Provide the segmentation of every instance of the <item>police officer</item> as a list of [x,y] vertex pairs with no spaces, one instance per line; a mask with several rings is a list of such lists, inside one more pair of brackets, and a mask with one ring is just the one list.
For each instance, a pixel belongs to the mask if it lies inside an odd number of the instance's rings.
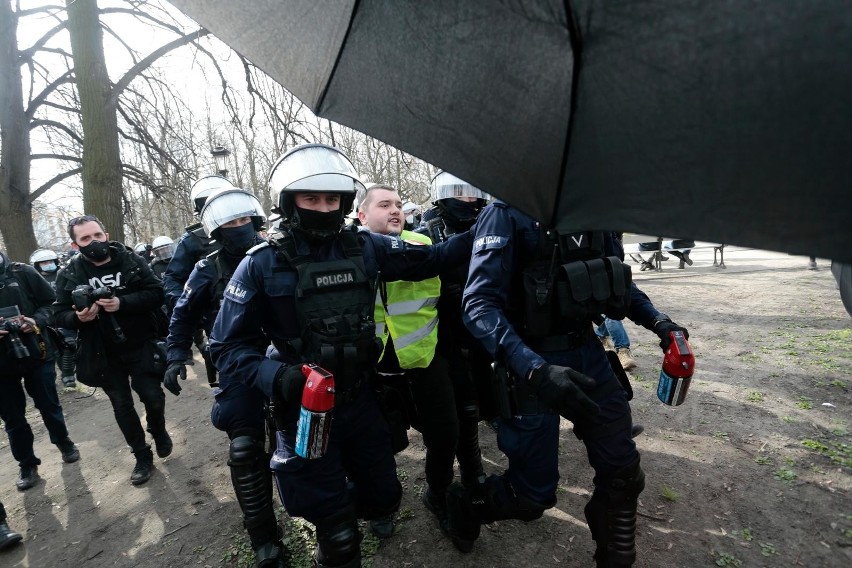
[[[61,380],[65,388],[76,388],[74,355],[76,347],[76,331],[59,328],[58,330],[63,337],[63,344],[59,346],[59,365]],[[30,263],[49,284],[54,288],[59,266],[59,257],[54,251],[47,249],[38,249],[30,255]]]
[[135,253],[146,261],[150,263],[153,257],[152,254],[152,245],[148,243],[142,242],[138,242],[133,248],[134,253]]
[[170,237],[162,235],[155,238],[152,242],[152,247],[151,251],[152,259],[150,264],[152,271],[158,278],[162,280],[165,271],[173,255],[175,247],[174,242]]
[[8,525],[6,521],[6,512],[2,502],[0,502],[0,551],[13,546],[22,540],[22,535],[12,530]]
[[20,467],[20,475],[16,483],[18,490],[24,491],[34,486],[39,478],[37,470],[42,461],[34,454],[34,438],[32,430],[26,419],[26,391],[39,411],[49,434],[50,441],[59,448],[64,462],[71,463],[80,459],[79,451],[70,439],[56,389],[55,349],[46,328],[52,321],[51,307],[55,298],[53,289],[32,266],[12,261],[0,250],[0,355],[0,415],[7,433],[12,454]]
[[[191,349],[194,330],[203,325],[208,335],[218,312],[225,288],[236,267],[251,247],[264,241],[257,235],[265,220],[261,205],[251,193],[237,188],[215,190],[207,200],[201,212],[201,222],[206,232],[222,244],[222,248],[196,263],[172,314],[168,341],[168,367],[163,385],[177,396],[181,390],[178,379],[186,379],[185,362],[191,359]],[[285,557],[274,512],[269,454],[265,453],[265,405],[267,398],[261,390],[249,387],[242,381],[221,375],[211,415],[212,425],[228,434],[230,440],[229,461],[232,483],[243,514],[244,522],[259,567],[285,566]]]
[[637,499],[644,486],[644,475],[632,437],[630,407],[600,342],[594,335],[591,322],[603,313],[618,320],[626,316],[658,334],[665,350],[671,330],[687,331],[656,310],[648,297],[631,282],[629,269],[618,258],[611,232],[558,233],[547,231],[539,222],[498,200],[485,208],[478,219],[468,280],[464,293],[464,317],[470,331],[505,368],[506,408],[499,421],[498,444],[510,461],[505,473],[487,478],[487,500],[482,506],[471,506],[461,486],[451,488],[448,498],[452,531],[461,539],[474,540],[479,534],[479,524],[510,518],[533,521],[555,504],[558,478],[558,443],[560,415],[570,420],[586,447],[590,464],[595,471],[593,496],[584,509],[597,549],[594,557],[599,567],[631,566],[635,559],[635,532]]
[[[491,356],[467,329],[462,319],[462,292],[467,281],[469,258],[452,270],[442,273],[440,298],[437,306],[439,316],[437,352],[447,360],[453,387],[459,426],[459,437],[456,451],[462,483],[474,502],[483,502],[485,476],[482,464],[477,425],[481,419],[491,420],[495,417],[493,406],[490,402]],[[469,231],[491,196],[448,172],[440,171],[432,178],[431,189],[433,207],[425,212],[421,231],[435,242],[445,242],[450,236]],[[465,548],[471,543],[454,539],[457,547]]]
[[[200,222],[186,227],[185,232],[178,240],[171,259],[162,277],[166,299],[166,303],[170,312],[174,307],[183,290],[184,285],[197,262],[219,248],[217,244],[212,244],[209,236]],[[191,187],[190,198],[196,215],[199,215],[209,195],[216,189],[233,187],[230,181],[220,175],[208,175],[197,180]]]
[[[435,355],[438,336],[438,312],[436,307],[441,289],[441,280],[437,277],[417,282],[380,282],[376,303],[377,332],[384,344],[384,350],[377,368],[387,403],[397,399],[399,408],[389,408],[391,416],[408,416],[407,422],[421,432],[426,450],[425,471],[427,486],[422,498],[424,504],[436,517],[442,531],[448,533],[448,521],[446,513],[446,491],[453,479],[453,469],[458,432],[458,424],[452,387],[445,358]],[[432,244],[428,237],[404,229],[403,204],[395,187],[377,184],[368,188],[358,208],[362,227],[372,232],[399,236],[408,243]],[[382,531],[383,525],[374,523],[371,527],[378,536],[391,536]],[[403,445],[408,442],[403,431]],[[392,429],[396,420],[389,420]],[[392,525],[386,522],[385,527],[392,529]]]
[[[274,164],[270,178],[273,201],[283,218],[279,234],[250,251],[230,280],[211,336],[211,354],[222,375],[235,378],[275,399],[276,408],[280,408],[278,442],[273,467],[281,499],[290,515],[303,517],[316,526],[317,551],[315,561],[319,567],[351,567],[360,565],[358,517],[371,520],[392,514],[398,508],[401,493],[387,425],[368,384],[381,349],[373,319],[378,272],[385,280],[420,279],[436,275],[440,266],[461,260],[470,244],[469,236],[452,239],[443,247],[409,246],[400,239],[344,227],[344,215],[350,211],[357,190],[364,190],[350,161],[337,149],[317,143],[294,147]],[[332,425],[326,454],[309,460],[296,454],[296,426],[305,379],[301,364],[314,363],[333,373],[336,386]],[[264,346],[270,340],[284,362],[265,357]]]
[[134,405],[131,389],[137,393],[145,407],[147,426],[155,442],[157,455],[164,458],[171,454],[172,442],[165,425],[165,397],[161,387],[166,357],[160,354],[156,344],[163,294],[161,283],[153,274],[145,261],[121,243],[111,241],[100,220],[91,214],[69,220],[68,230],[73,246],[80,251],[57,276],[55,314],[57,325],[78,331],[77,379],[85,384],[101,387],[109,398],[119,427],[137,461],[129,480],[136,486],[150,480],[153,464],[153,455]]

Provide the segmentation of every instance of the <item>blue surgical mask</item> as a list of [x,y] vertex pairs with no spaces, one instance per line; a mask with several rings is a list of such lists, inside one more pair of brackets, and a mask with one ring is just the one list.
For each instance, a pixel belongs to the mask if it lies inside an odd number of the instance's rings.
[[45,263],[40,265],[40,269],[42,272],[51,273],[56,271],[57,269],[57,265],[54,261],[50,263]]

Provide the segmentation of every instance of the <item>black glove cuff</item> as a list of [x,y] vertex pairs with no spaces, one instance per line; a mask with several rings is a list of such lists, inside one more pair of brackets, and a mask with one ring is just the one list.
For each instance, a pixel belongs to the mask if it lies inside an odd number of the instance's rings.
[[652,321],[652,329],[656,329],[659,323],[666,322],[672,323],[672,320],[667,315],[663,313],[659,313]]

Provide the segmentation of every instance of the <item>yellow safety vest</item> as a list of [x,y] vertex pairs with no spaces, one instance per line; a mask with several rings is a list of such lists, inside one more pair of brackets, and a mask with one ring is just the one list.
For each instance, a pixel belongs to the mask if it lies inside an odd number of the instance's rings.
[[[382,289],[377,293],[375,311],[376,334],[382,340],[383,346],[387,344],[388,333],[393,339],[393,344],[401,369],[426,368],[433,360],[437,343],[437,328],[438,320],[437,305],[441,287],[440,278],[435,277],[418,282],[398,281],[385,283],[387,305],[382,299]],[[427,245],[431,245],[431,240],[423,235],[405,230],[399,236],[406,241],[415,241]]]

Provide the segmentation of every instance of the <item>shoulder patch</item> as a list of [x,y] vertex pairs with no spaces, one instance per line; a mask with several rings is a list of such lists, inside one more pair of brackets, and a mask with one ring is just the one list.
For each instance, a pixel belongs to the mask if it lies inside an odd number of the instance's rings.
[[238,280],[231,279],[228,283],[224,291],[223,298],[241,304],[246,304],[254,295],[254,291],[248,289]]
[[475,238],[472,251],[474,255],[484,251],[491,250],[496,250],[504,248],[508,242],[507,237],[496,235],[486,235]]
[[207,267],[210,263],[209,257],[205,257],[200,260],[195,264],[195,268],[201,270]]

